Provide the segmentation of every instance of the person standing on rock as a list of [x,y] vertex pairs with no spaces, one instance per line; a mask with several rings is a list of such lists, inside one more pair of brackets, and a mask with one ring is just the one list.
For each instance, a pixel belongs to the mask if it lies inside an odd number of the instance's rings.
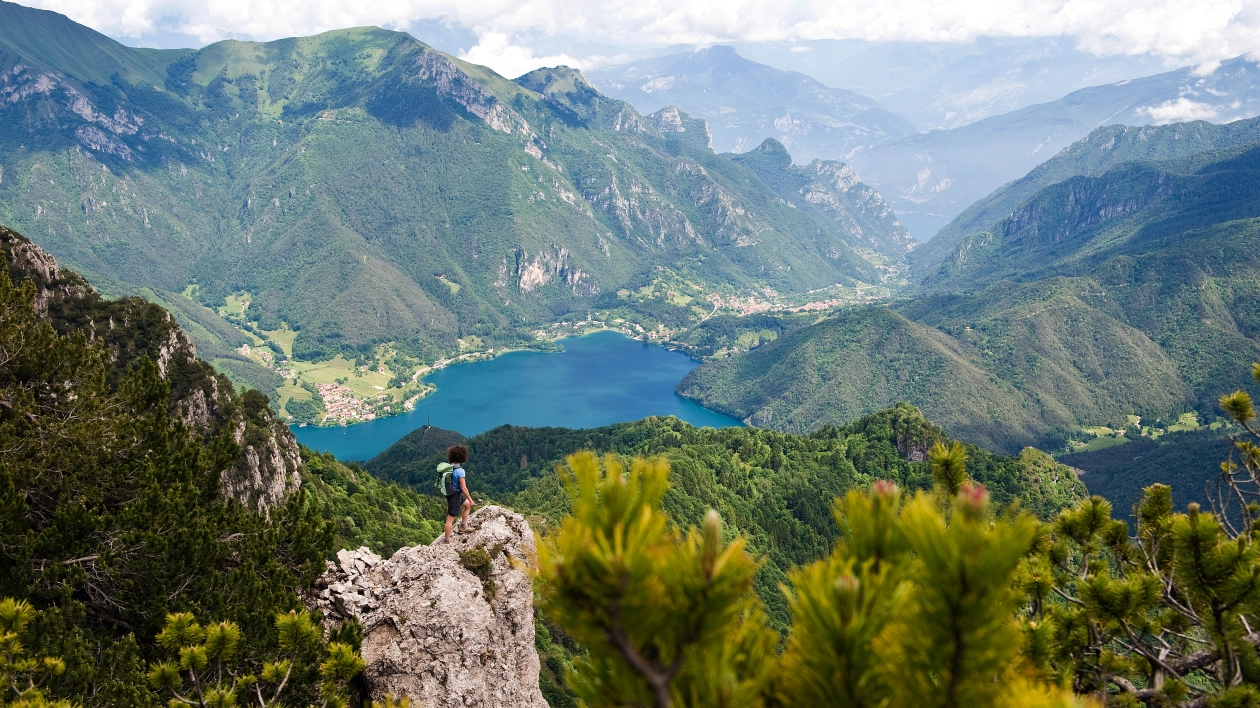
[[[466,473],[462,466],[467,459],[467,448],[461,445],[450,446],[447,452],[448,462],[451,471],[447,496],[448,510],[445,526],[445,542],[450,543],[452,527],[455,517],[460,517],[459,533],[469,533],[467,523],[469,512],[475,504],[468,490],[466,479]],[[443,466],[438,466],[441,472]]]

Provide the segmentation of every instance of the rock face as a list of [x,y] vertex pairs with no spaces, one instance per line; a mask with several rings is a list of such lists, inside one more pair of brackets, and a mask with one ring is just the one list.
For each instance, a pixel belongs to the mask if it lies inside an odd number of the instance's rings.
[[102,342],[108,351],[112,367],[111,378],[123,378],[142,357],[157,364],[159,375],[171,386],[170,409],[190,429],[208,439],[227,429],[241,449],[235,460],[220,473],[222,493],[266,515],[280,507],[301,484],[299,448],[291,432],[268,408],[266,399],[256,392],[237,396],[229,381],[196,356],[196,346],[165,309],[136,297],[105,300],[79,274],[59,268],[52,256],[16,232],[0,226],[0,267],[7,265],[11,281],[18,284],[30,281],[35,288],[35,313],[61,334],[83,332],[90,342]]
[[370,699],[383,700],[387,694],[410,698],[413,705],[431,707],[547,707],[538,687],[540,664],[534,642],[533,592],[529,575],[519,566],[535,562],[533,535],[523,516],[497,506],[486,506],[469,517],[470,534],[452,536],[452,542],[400,549],[387,561],[365,549],[338,552],[339,565],[329,564],[329,570],[318,579],[308,605],[323,612],[329,624],[354,616],[365,627],[361,654],[367,665],[364,674]]

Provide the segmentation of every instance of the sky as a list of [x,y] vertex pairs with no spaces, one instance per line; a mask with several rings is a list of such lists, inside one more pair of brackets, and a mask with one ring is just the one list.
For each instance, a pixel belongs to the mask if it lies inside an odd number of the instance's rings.
[[[449,27],[462,57],[495,69],[505,76],[515,76],[536,67],[564,64],[586,68],[618,60],[618,47],[630,50],[679,44],[700,45],[723,42],[790,42],[831,39],[969,42],[979,37],[1064,36],[1073,38],[1081,50],[1102,56],[1150,54],[1164,58],[1168,65],[1200,65],[1208,72],[1222,59],[1260,52],[1260,0],[867,0],[639,0],[635,2],[588,0],[377,0],[369,2],[331,0],[21,0],[25,4],[55,11],[134,46],[199,46],[225,38],[268,40],[368,24],[406,31],[418,24]],[[556,51],[557,38],[579,39],[579,52]]]

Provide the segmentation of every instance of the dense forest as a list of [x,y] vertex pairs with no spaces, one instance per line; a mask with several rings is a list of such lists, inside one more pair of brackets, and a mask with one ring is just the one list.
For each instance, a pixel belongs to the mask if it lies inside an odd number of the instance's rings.
[[[699,524],[708,509],[717,509],[729,524],[747,537],[750,549],[767,560],[757,574],[756,587],[777,627],[787,626],[788,612],[778,588],[789,569],[825,556],[839,533],[830,513],[831,501],[851,489],[864,487],[877,480],[892,480],[910,490],[931,486],[925,451],[948,437],[914,408],[903,404],[837,428],[825,428],[806,436],[755,428],[697,428],[675,418],[656,418],[585,430],[503,426],[462,441],[469,449],[470,490],[553,524],[571,511],[554,470],[568,455],[585,449],[622,456],[660,456],[669,461],[671,486],[662,507],[681,524]],[[973,478],[987,485],[997,506],[1021,505],[1046,520],[1085,497],[1085,487],[1071,470],[1040,451],[1029,449],[1014,457],[997,455],[967,444]],[[450,443],[457,441],[448,431],[421,428],[363,465],[376,476],[427,492],[433,487],[433,471]]]

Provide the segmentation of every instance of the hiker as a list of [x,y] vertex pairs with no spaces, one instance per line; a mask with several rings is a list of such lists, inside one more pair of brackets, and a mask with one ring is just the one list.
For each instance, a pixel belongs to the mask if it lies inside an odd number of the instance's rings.
[[439,464],[437,469],[440,476],[439,485],[447,500],[447,512],[444,541],[450,543],[452,524],[457,516],[461,517],[458,533],[469,533],[467,521],[470,510],[475,504],[467,488],[466,473],[462,466],[467,459],[467,448],[461,445],[450,446],[447,452],[448,462]]

